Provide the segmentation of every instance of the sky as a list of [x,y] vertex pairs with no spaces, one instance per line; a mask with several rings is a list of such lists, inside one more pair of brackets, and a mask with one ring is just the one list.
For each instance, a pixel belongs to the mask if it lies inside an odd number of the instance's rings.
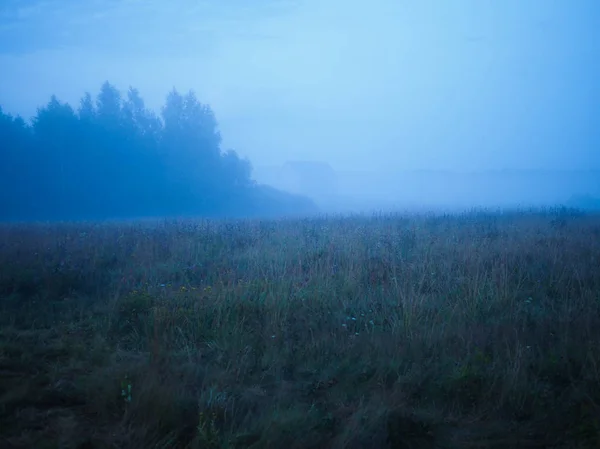
[[289,160],[323,160],[339,170],[402,170],[577,169],[600,168],[600,2],[596,0],[369,0],[85,0],[1,0],[0,5],[0,103],[5,111],[29,117],[54,94],[75,106],[86,90],[95,95],[106,79],[124,92],[131,85],[139,89],[148,106],[159,111],[168,91],[174,87],[184,92],[192,88],[202,101],[211,105],[218,119],[226,148],[233,148],[257,166],[282,164]]

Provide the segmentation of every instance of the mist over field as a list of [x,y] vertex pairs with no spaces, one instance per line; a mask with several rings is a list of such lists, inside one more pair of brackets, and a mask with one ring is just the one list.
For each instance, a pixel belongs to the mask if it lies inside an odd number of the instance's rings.
[[0,0],[0,449],[282,449],[585,449],[600,448],[600,16],[600,2],[591,0],[217,0]]
[[[22,2],[6,0],[0,7],[0,102],[4,114],[21,115],[28,123],[54,94],[59,104],[69,103],[75,116],[86,91],[96,105],[99,87],[108,80],[125,98],[129,86],[135,87],[142,108],[160,116],[168,94],[174,88],[183,95],[191,89],[200,103],[211,108],[220,137],[211,144],[224,152],[229,149],[252,164],[251,179],[313,198],[323,211],[404,208],[558,205],[586,195],[592,204],[600,195],[600,124],[599,49],[600,6],[592,1],[483,2],[462,0],[453,3],[380,0],[370,3],[314,0],[239,2],[203,2],[116,1],[71,3],[59,0]],[[331,174],[305,165],[300,174],[288,172],[290,164],[329,165]],[[146,171],[145,179],[158,176],[138,160],[136,171]],[[203,142],[190,143],[189,153],[202,153]],[[78,141],[78,152],[89,153],[90,141]],[[23,171],[29,185],[39,182],[31,170]],[[162,207],[160,213],[176,214],[184,209]],[[99,176],[111,176],[99,166],[94,166]],[[52,146],[73,146],[75,142],[54,142]],[[3,147],[7,148],[8,132],[4,127]],[[185,175],[175,170],[171,177],[185,179]],[[105,127],[99,132],[114,133]]]

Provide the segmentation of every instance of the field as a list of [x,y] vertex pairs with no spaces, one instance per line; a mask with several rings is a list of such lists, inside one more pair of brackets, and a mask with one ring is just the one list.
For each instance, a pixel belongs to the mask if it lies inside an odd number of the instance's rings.
[[472,212],[459,215],[385,215],[261,221],[179,221],[111,223],[4,225],[0,228],[0,448],[394,448],[600,448],[600,216],[557,210],[502,213]]

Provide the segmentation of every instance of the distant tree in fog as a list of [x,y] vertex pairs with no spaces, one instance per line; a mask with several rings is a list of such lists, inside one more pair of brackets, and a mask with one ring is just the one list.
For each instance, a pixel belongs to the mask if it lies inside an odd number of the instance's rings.
[[138,90],[130,86],[124,98],[114,85],[104,82],[95,100],[90,93],[85,93],[76,109],[52,96],[47,104],[39,109],[29,124],[0,110],[0,219],[61,219],[148,216],[186,214],[211,216],[261,213],[280,206],[286,202],[307,208],[306,203],[288,195],[279,197],[251,182],[251,164],[232,150],[221,152],[221,137],[215,115],[209,106],[200,102],[192,91],[183,95],[174,89],[168,94],[160,117],[147,108]]

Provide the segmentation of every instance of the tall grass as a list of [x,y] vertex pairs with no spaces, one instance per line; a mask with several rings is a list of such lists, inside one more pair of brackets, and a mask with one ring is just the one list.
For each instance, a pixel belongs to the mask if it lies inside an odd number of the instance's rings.
[[461,215],[383,215],[271,221],[182,221],[110,224],[6,225],[0,231],[0,447],[147,448],[557,448],[600,447],[600,217],[559,210],[503,213],[472,212]]

